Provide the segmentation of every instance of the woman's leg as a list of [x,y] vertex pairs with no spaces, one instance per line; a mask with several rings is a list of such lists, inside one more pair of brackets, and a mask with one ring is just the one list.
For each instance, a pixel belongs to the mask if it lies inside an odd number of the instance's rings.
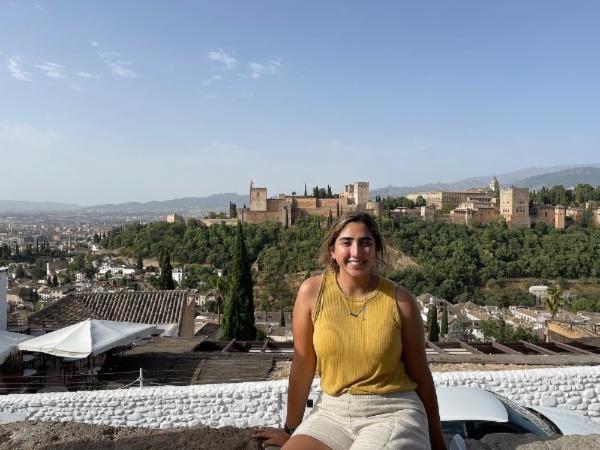
[[282,448],[282,450],[332,450],[331,448],[320,441],[310,436],[304,435],[296,435],[291,437]]

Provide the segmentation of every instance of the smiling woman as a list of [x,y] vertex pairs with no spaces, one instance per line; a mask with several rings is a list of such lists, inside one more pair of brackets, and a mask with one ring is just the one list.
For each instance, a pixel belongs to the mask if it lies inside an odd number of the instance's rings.
[[[339,218],[329,231],[323,242],[321,260],[326,269],[323,275],[307,279],[300,287],[293,312],[294,354],[289,381],[287,417],[284,432],[271,428],[256,430],[255,436],[264,438],[267,445],[283,445],[284,450],[307,449],[395,449],[399,448],[444,449],[444,445],[433,383],[426,361],[422,321],[414,299],[409,292],[378,275],[377,266],[384,258],[384,244],[376,222],[370,215],[362,212],[351,212]],[[309,417],[301,422],[312,380],[317,371],[320,375],[321,395]]]

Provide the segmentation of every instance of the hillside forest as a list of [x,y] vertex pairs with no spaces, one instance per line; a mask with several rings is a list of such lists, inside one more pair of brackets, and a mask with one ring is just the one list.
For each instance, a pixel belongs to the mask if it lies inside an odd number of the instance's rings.
[[[514,280],[528,279],[526,284],[555,284],[564,289],[571,288],[570,307],[574,310],[600,311],[600,296],[597,287],[600,276],[600,228],[572,226],[564,230],[557,230],[539,223],[529,229],[508,229],[503,222],[471,227],[441,223],[431,223],[409,218],[397,220],[382,218],[379,222],[388,247],[388,262],[382,269],[383,273],[418,295],[427,292],[453,302],[472,301],[476,303],[502,306],[535,304],[535,298]],[[145,225],[133,224],[111,231],[102,242],[103,246],[132,258],[156,258],[165,252],[169,252],[174,265],[185,265],[188,276],[181,285],[187,288],[199,288],[209,285],[215,269],[223,269],[226,276],[235,237],[235,228],[223,224],[204,227],[194,219],[177,223],[156,222]],[[308,217],[297,222],[293,227],[285,228],[278,223],[244,224],[244,230],[249,262],[253,264],[257,300],[263,308],[290,309],[299,281],[320,269],[317,261],[321,239],[326,231],[327,222],[316,217]],[[401,256],[408,257],[413,263],[399,267],[395,260]]]

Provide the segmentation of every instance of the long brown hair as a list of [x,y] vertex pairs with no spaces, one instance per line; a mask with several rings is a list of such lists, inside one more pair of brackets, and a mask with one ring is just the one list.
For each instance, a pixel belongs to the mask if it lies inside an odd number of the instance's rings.
[[319,260],[326,271],[333,271],[337,272],[339,268],[336,261],[331,256],[331,250],[335,244],[335,242],[344,228],[350,223],[362,223],[366,225],[374,240],[376,249],[376,258],[377,262],[383,264],[385,256],[385,245],[377,223],[370,214],[360,211],[353,211],[344,214],[337,219],[332,225],[322,242],[320,256]]

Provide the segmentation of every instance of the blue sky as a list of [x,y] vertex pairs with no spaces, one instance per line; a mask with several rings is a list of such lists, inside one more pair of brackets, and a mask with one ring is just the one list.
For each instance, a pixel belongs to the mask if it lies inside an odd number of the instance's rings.
[[272,193],[302,191],[304,186],[331,184],[335,191],[353,180],[369,180],[372,188],[390,185],[411,185],[512,171],[526,167],[599,162],[600,118],[600,1],[391,1],[387,2],[315,1],[92,1],[0,0],[0,166],[4,190],[0,198],[14,200],[53,200],[82,204],[158,200],[225,192],[246,193],[251,178]]

